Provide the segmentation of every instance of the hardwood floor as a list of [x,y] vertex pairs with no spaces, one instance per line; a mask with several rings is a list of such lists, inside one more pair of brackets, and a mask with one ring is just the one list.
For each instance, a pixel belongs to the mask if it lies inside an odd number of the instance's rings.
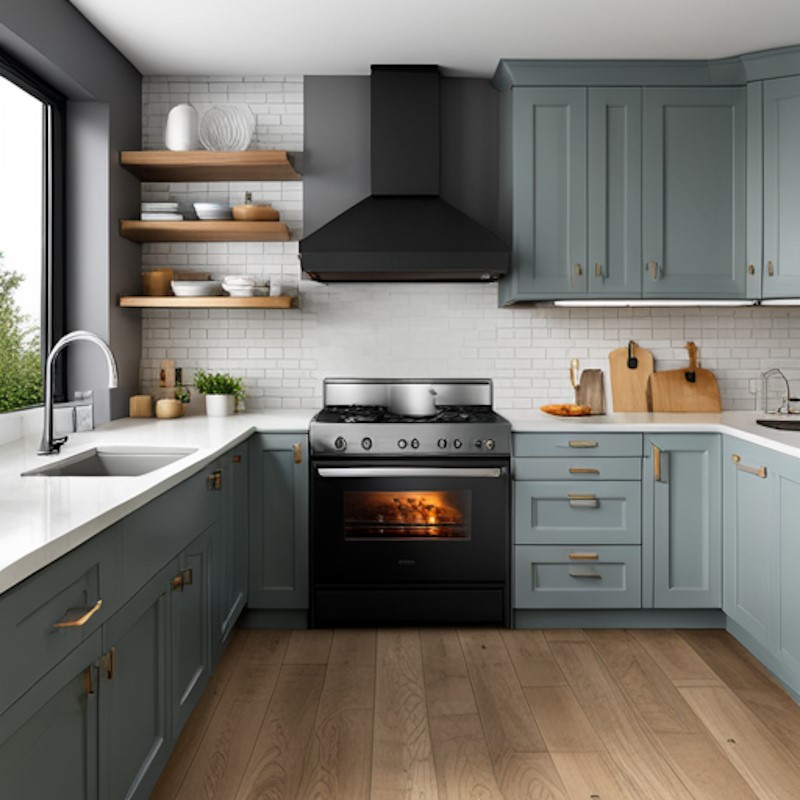
[[253,800],[358,799],[479,800],[658,800],[768,800],[800,797],[800,709],[733,638],[721,631],[513,631],[486,629],[382,629],[376,630],[237,631],[218,669],[188,723],[152,796],[157,800]]

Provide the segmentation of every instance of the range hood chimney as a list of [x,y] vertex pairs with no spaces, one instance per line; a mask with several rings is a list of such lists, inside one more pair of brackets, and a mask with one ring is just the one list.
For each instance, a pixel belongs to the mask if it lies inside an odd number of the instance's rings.
[[494,280],[507,273],[509,262],[508,246],[492,232],[439,197],[440,163],[439,74],[438,66],[373,66],[371,76],[371,195],[300,241],[299,247],[302,269],[314,279],[322,281],[457,281]]

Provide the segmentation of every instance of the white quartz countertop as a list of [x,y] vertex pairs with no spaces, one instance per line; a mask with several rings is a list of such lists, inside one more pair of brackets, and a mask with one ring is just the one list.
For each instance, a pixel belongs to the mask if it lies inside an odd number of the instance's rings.
[[[316,408],[248,413],[225,418],[193,416],[170,420],[124,418],[102,426],[91,432],[72,434],[58,457],[37,457],[38,438],[25,438],[0,447],[0,473],[4,490],[0,496],[0,594],[211,463],[216,458],[255,432],[306,432]],[[578,418],[556,418],[537,411],[501,411],[511,423],[514,432],[721,432],[800,458],[800,432],[783,432],[756,425],[756,412],[724,412],[720,414],[617,414]],[[196,448],[196,452],[148,474],[136,477],[21,477],[22,472],[65,459],[97,446],[120,447]]]

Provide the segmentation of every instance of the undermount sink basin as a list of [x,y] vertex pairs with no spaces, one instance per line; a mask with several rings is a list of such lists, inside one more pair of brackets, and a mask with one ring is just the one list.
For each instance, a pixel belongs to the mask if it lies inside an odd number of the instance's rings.
[[800,420],[774,419],[761,419],[756,420],[757,424],[774,429],[796,431],[800,431]]
[[92,449],[54,464],[41,467],[22,473],[23,476],[107,477],[140,476],[175,462],[195,452],[195,449],[177,448],[154,448],[142,449],[130,447],[108,447]]

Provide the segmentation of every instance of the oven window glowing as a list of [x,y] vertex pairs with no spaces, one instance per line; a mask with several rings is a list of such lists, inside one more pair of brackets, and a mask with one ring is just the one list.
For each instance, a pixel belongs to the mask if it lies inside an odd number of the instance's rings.
[[470,492],[465,490],[434,492],[344,492],[344,535],[348,539],[470,539]]

